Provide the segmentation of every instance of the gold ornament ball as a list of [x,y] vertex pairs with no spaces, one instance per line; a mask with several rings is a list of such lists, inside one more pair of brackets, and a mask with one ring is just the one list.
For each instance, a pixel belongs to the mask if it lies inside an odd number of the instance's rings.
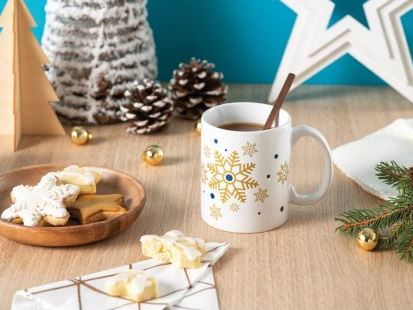
[[161,164],[164,159],[164,153],[160,145],[150,145],[143,151],[142,155],[142,159],[147,163],[151,165],[157,165]]
[[199,119],[195,124],[194,129],[195,127],[195,131],[199,134],[201,134],[202,124],[201,119]]
[[377,247],[379,240],[379,234],[372,229],[368,228],[364,228],[358,233],[357,238],[357,243],[360,248],[366,251],[371,251]]
[[71,133],[71,138],[72,142],[78,145],[84,145],[88,143],[93,138],[92,134],[88,132],[85,128],[78,126],[77,127],[73,127]]

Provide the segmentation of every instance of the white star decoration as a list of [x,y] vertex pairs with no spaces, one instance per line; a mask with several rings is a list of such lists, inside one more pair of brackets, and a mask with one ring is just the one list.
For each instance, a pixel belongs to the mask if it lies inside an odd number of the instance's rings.
[[329,0],[280,0],[297,13],[297,18],[287,46],[268,100],[273,101],[279,92],[285,79],[289,72],[296,73],[296,78],[292,87],[293,89],[344,55],[348,53],[413,103],[413,67],[404,31],[400,20],[401,16],[413,8],[413,0],[371,0],[364,3],[365,14],[369,25],[369,29],[350,16],[346,16],[330,27],[328,25],[334,9],[334,3]]

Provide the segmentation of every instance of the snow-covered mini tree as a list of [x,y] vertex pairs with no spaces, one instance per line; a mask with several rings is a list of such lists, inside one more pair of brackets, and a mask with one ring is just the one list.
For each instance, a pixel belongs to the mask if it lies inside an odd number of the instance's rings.
[[55,109],[59,115],[72,123],[110,123],[120,120],[119,108],[121,104],[126,102],[124,95],[125,91],[132,85],[133,81],[148,78],[155,79],[157,72],[154,43],[152,32],[147,21],[146,0],[48,0],[46,7],[46,22],[42,43],[46,53],[51,62],[48,72],[48,76],[60,98],[60,102],[55,105]]
[[3,30],[0,34],[0,138],[1,146],[16,150],[22,135],[65,135],[65,132],[49,103],[58,99],[43,70],[43,66],[48,63],[47,58],[34,37],[31,30],[36,24],[22,0],[8,0],[0,18],[0,26]]

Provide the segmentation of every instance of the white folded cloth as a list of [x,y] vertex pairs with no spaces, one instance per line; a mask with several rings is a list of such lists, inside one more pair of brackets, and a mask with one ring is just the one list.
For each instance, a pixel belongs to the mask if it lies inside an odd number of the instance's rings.
[[[207,243],[206,247],[208,251],[202,258],[202,267],[194,269],[183,269],[170,264],[161,263],[153,259],[143,261],[99,272],[78,277],[70,280],[66,280],[40,286],[16,292],[12,304],[12,310],[36,310],[79,309],[85,310],[106,309],[118,309],[122,310],[135,309],[147,310],[170,309],[185,309],[189,308],[211,310],[219,309],[218,298],[211,266],[229,249],[229,243]],[[105,291],[105,282],[112,276],[131,269],[136,270],[144,270],[150,275],[155,277],[158,281],[158,298],[137,304],[125,299],[109,296]]]
[[366,191],[382,199],[386,200],[397,195],[397,191],[390,186],[383,183],[376,175],[375,166],[382,161],[394,161],[399,164],[408,167],[413,165],[413,119],[398,119],[389,125],[356,141],[345,144],[333,150],[333,156],[335,165],[347,176],[356,182]]

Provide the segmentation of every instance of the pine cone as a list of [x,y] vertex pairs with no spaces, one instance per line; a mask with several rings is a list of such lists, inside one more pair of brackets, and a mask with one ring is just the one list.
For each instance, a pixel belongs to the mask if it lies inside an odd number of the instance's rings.
[[121,119],[124,121],[133,121],[133,125],[127,128],[127,132],[137,134],[141,134],[152,133],[160,130],[167,125],[167,121],[171,115],[173,110],[173,105],[167,94],[167,90],[158,83],[148,79],[144,79],[141,83],[135,82],[133,88],[125,92],[125,96],[128,100],[128,103],[122,105],[121,110],[122,114]]
[[205,60],[202,61],[194,58],[192,58],[189,64],[180,64],[178,69],[173,72],[173,77],[170,82],[169,87],[170,93],[177,112],[181,116],[185,118],[194,120],[200,118],[203,112],[210,108],[223,103],[227,92],[227,87],[222,83],[223,73],[213,71],[215,66]]

